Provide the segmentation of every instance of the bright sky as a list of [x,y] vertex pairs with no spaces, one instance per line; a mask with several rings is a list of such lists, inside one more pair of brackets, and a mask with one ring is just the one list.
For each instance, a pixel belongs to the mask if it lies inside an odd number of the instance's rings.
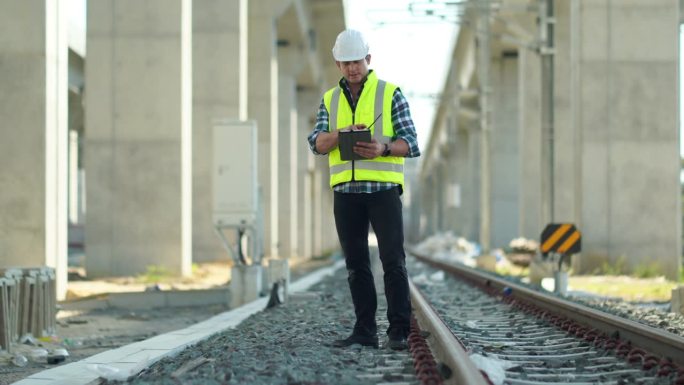
[[86,12],[86,0],[67,0],[68,4],[67,10],[68,18],[68,36],[70,47],[83,56],[85,53],[85,34]]
[[408,8],[410,3],[424,3],[424,1],[408,0],[344,0],[347,27],[360,30],[365,33],[370,45],[371,61],[370,67],[375,70],[380,78],[398,85],[407,98],[417,131],[420,149],[424,151],[429,135],[439,99],[426,96],[441,93],[445,80],[457,29],[455,25],[433,19],[418,19],[412,16]]

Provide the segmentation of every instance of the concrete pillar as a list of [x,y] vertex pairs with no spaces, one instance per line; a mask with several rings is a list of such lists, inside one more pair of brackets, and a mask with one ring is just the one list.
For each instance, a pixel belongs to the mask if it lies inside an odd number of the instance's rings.
[[297,206],[297,163],[298,159],[296,149],[297,133],[296,90],[296,81],[290,72],[281,70],[278,79],[279,85],[278,100],[279,122],[278,129],[279,133],[278,148],[278,184],[279,188],[278,201],[278,213],[279,255],[283,258],[291,258],[298,255],[297,244],[298,223]]
[[311,258],[313,254],[313,215],[315,204],[315,197],[313,193],[313,175],[315,171],[315,156],[310,150],[306,139],[313,129],[317,111],[321,96],[318,90],[300,90],[297,94],[297,108],[298,114],[297,125],[296,152],[298,157],[297,166],[297,179],[298,189],[297,200],[299,224],[301,231],[298,232],[297,247],[302,258],[307,259]]
[[[571,111],[578,120],[574,124],[580,132],[582,167],[578,174],[582,179],[580,229],[583,233],[583,247],[581,271],[588,272],[605,261],[612,262],[623,256],[630,268],[656,263],[669,279],[678,279],[681,250],[681,213],[678,117],[679,4],[677,0],[657,0],[646,2],[622,2],[603,0],[571,2],[566,14],[558,14],[559,29],[567,28],[574,48],[567,50],[573,54],[568,61],[572,65],[570,77],[557,71],[557,80],[560,84],[574,77],[577,81],[577,89],[566,85],[565,90],[573,90],[565,100],[572,100]],[[573,156],[559,156],[557,170],[571,169],[564,162],[572,160]],[[557,101],[559,112],[568,106]]]
[[453,110],[446,113],[442,123],[444,126],[444,142],[442,147],[445,151],[444,158],[445,166],[443,170],[443,199],[444,203],[443,220],[443,231],[450,231],[456,234],[455,225],[455,216],[457,216],[457,210],[454,192],[454,186],[456,182],[456,171],[454,167],[454,161],[455,155],[454,148],[456,139],[453,134],[455,131],[454,114]]
[[470,220],[468,221],[467,238],[474,242],[479,242],[480,238],[480,202],[481,196],[480,191],[481,165],[481,134],[479,130],[479,121],[473,120],[468,123],[469,130],[468,141],[468,148],[467,153],[469,157],[467,162],[468,166],[468,188],[466,193],[466,197],[470,214]]
[[[193,51],[193,180],[193,261],[200,262],[232,259],[222,245],[212,225],[212,195],[213,191],[212,178],[212,129],[214,120],[223,118],[238,119],[239,99],[239,57],[239,1],[205,0],[193,0]],[[235,242],[235,233],[226,231],[226,235],[230,242]]]
[[329,193],[329,189],[327,186],[327,174],[325,174],[324,169],[327,165],[327,159],[321,156],[317,156],[314,160],[315,165],[313,175],[313,194],[314,198],[313,203],[313,256],[319,256],[323,254],[324,244],[324,226],[328,223],[325,219],[324,215],[329,213],[324,213],[324,201]]
[[545,224],[542,224],[541,215],[541,117],[540,110],[541,106],[540,59],[537,54],[529,50],[524,49],[519,51],[519,57],[518,74],[519,78],[518,97],[519,109],[518,122],[520,129],[518,136],[520,162],[518,191],[519,213],[519,231],[518,236],[538,240]]
[[444,232],[448,230],[447,223],[448,217],[446,212],[449,204],[447,193],[448,193],[448,179],[450,171],[447,159],[449,157],[445,155],[443,160],[439,164],[438,180],[436,184],[439,204],[438,215],[438,227],[440,232]]
[[339,243],[339,239],[336,230],[334,218],[333,201],[333,192],[329,184],[329,170],[327,157],[323,156],[319,156],[316,160],[317,170],[317,175],[319,175],[320,201],[320,234],[316,234],[321,237],[320,242],[320,251],[317,255],[325,254],[340,248]]
[[502,248],[507,246],[510,241],[518,236],[519,190],[520,150],[519,152],[518,131],[518,62],[517,51],[513,52],[506,52],[499,58],[492,63],[491,72],[493,89],[492,106],[491,164],[492,176],[491,202],[492,212],[491,233],[491,247],[496,248]]
[[427,236],[436,234],[439,230],[438,225],[438,201],[437,188],[433,188],[437,180],[437,168],[435,164],[425,181],[425,185],[430,187],[425,195],[426,205],[426,231]]
[[456,135],[455,159],[457,180],[456,194],[460,194],[460,206],[458,210],[456,233],[470,240],[475,240],[476,230],[474,223],[473,195],[474,187],[470,181],[471,166],[469,162],[471,157],[469,153],[471,138],[470,131],[464,128],[459,128]]
[[469,192],[472,187],[469,182],[468,178],[469,172],[468,162],[469,134],[466,129],[457,128],[454,131],[453,155],[449,163],[453,165],[451,184],[449,188],[449,194],[453,207],[453,218],[450,228],[453,229],[455,235],[459,235],[467,238],[473,240],[471,229],[469,225],[472,221],[472,204]]
[[571,15],[571,2],[567,1],[557,2],[555,9],[557,23],[555,30],[556,55],[554,61],[555,70],[554,89],[555,116],[554,127],[554,222],[569,222],[578,224],[582,221],[581,217],[582,155],[581,131],[578,111],[580,94],[579,75],[579,52],[581,45],[577,35],[573,36],[572,28],[577,28],[578,18],[573,19]]
[[422,209],[422,200],[423,188],[421,188],[419,181],[419,164],[414,162],[407,167],[412,171],[405,176],[407,188],[404,193],[404,204],[405,216],[404,220],[405,238],[405,243],[414,245],[421,241],[422,237],[420,225],[420,221]]
[[188,275],[191,271],[192,234],[191,199],[192,146],[191,135],[192,115],[191,20],[192,0],[155,0],[141,1],[102,0],[88,3],[86,83],[89,87],[86,96],[86,169],[87,187],[86,240],[86,266],[88,277],[139,274],[151,265],[161,266],[175,274]]
[[67,113],[68,92],[67,87],[67,39],[65,3],[50,1],[20,2],[9,0],[1,0],[0,5],[0,106],[0,133],[3,138],[0,142],[0,183],[2,190],[0,199],[0,267],[24,267],[49,266],[56,269],[57,297],[61,299],[65,297],[67,276],[67,157],[68,150]]
[[275,20],[277,16],[276,11],[270,2],[254,1],[248,3],[248,17],[249,21],[248,30],[248,116],[257,121],[258,129],[259,169],[259,183],[262,187],[263,194],[264,222],[264,249],[266,257],[278,257],[280,240],[279,231],[279,179],[278,175],[279,149],[278,145],[280,138],[278,127],[278,67],[276,43],[277,35]]

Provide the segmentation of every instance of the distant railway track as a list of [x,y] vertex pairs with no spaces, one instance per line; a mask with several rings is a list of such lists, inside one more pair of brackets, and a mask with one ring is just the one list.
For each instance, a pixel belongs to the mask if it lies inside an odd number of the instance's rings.
[[447,284],[436,284],[432,282],[416,282],[411,284],[412,301],[420,329],[428,331],[428,341],[436,360],[450,368],[451,375],[444,383],[476,385],[488,383],[470,357],[497,367],[495,382],[514,385],[569,384],[684,384],[684,338],[661,330],[581,305],[553,295],[534,290],[462,265],[454,265],[413,253],[418,260],[456,277]]

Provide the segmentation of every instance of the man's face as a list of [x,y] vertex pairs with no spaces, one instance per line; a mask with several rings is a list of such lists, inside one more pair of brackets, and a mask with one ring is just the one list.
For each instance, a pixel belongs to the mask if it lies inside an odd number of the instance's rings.
[[342,74],[347,80],[350,84],[360,84],[369,72],[368,66],[370,62],[371,57],[369,53],[365,58],[359,60],[353,61],[343,61],[345,62],[336,61],[336,64]]

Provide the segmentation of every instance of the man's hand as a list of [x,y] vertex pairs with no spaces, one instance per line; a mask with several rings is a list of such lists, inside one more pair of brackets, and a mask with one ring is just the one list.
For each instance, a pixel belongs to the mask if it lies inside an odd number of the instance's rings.
[[355,131],[362,130],[366,128],[366,125],[364,124],[354,124],[356,125],[351,125],[344,128],[343,131]]
[[373,137],[370,143],[366,142],[357,142],[353,148],[354,152],[368,159],[372,159],[381,156],[385,149],[384,144],[379,142]]

